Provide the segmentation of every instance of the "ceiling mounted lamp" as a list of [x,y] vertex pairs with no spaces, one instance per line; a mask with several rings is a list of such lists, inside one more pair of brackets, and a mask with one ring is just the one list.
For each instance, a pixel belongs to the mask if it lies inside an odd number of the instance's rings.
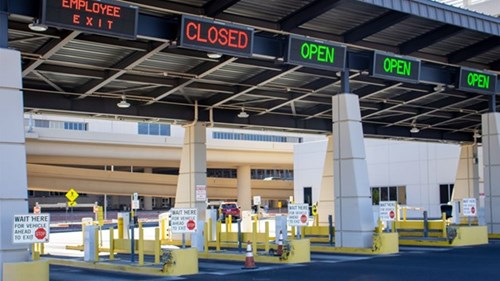
[[127,102],[126,99],[125,95],[122,95],[122,100],[118,103],[117,104],[118,107],[121,108],[128,108],[130,107],[130,103]]
[[218,59],[222,57],[222,54],[220,53],[207,53],[207,56],[212,59]]
[[246,111],[245,113],[243,106],[241,110],[241,111],[237,116],[237,117],[242,118],[248,118],[249,116],[249,115]]
[[481,134],[480,134],[478,129],[475,129],[474,131],[473,138],[476,139],[481,138]]
[[48,27],[48,26],[45,25],[40,23],[39,20],[40,19],[35,19],[33,22],[28,25],[28,26],[32,31],[41,32],[47,31]]
[[415,119],[412,123],[412,128],[410,129],[410,133],[415,134],[420,132],[420,130],[421,129],[417,128]]

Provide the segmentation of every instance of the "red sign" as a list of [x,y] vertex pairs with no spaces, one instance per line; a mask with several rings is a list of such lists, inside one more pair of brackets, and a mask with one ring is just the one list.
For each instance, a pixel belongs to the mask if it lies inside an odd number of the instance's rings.
[[389,217],[392,219],[394,219],[395,215],[394,211],[390,211],[389,213]]
[[188,16],[183,16],[182,20],[180,46],[183,47],[214,52],[224,54],[248,57],[252,55],[253,39],[253,29],[248,27],[231,24],[194,17]]
[[60,27],[91,32],[99,34],[108,35],[129,39],[136,39],[137,30],[138,8],[115,1],[97,0],[43,0],[43,6],[42,23],[51,26]]
[[42,240],[46,237],[46,233],[47,234],[45,229],[43,228],[38,228],[35,232],[35,237],[40,240]]
[[300,219],[301,223],[306,223],[307,221],[307,217],[304,213],[303,215],[301,215]]
[[186,225],[188,230],[190,230],[191,231],[195,229],[196,225],[195,221],[193,220],[189,220]]

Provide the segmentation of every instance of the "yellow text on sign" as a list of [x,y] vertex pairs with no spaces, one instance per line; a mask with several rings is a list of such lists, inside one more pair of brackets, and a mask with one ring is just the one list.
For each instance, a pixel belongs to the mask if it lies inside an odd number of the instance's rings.
[[72,188],[65,194],[66,198],[70,201],[75,201],[79,196],[78,192],[74,189]]

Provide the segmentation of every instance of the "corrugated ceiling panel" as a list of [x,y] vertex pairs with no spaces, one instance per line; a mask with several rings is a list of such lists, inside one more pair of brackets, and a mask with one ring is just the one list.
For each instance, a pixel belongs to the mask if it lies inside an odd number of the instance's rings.
[[309,0],[243,0],[232,6],[224,11],[227,13],[234,14],[247,17],[276,22],[297,10],[298,10],[313,1]]
[[74,40],[69,43],[60,50],[53,56],[52,55],[51,60],[59,60],[69,62],[78,63],[84,65],[90,65],[102,67],[111,67],[131,53],[131,51],[117,48],[113,46],[84,41]]
[[[234,82],[236,81],[240,83],[266,70],[261,70],[261,69],[245,67],[241,65],[228,65],[220,69],[205,77],[206,79],[210,79],[218,81]],[[275,74],[277,75],[280,73],[278,72]]]
[[395,46],[426,33],[442,25],[441,24],[421,18],[413,17],[410,18],[392,26],[384,30],[366,38],[364,40],[388,45]]
[[435,55],[447,55],[453,52],[461,49],[471,45],[480,41],[488,37],[488,35],[484,34],[478,34],[477,32],[466,30],[459,33],[452,37],[438,42],[426,48],[420,50],[421,52],[428,53]]
[[303,28],[322,32],[332,33],[338,35],[340,35],[349,30],[378,16],[383,14],[387,10],[380,8],[363,4],[355,1],[350,1],[345,4],[337,8],[333,9],[314,19],[302,25]]
[[155,55],[151,58],[138,65],[136,69],[149,69],[162,71],[185,72],[193,68],[199,64],[201,60],[184,56],[179,56],[171,54],[165,53],[160,53]]

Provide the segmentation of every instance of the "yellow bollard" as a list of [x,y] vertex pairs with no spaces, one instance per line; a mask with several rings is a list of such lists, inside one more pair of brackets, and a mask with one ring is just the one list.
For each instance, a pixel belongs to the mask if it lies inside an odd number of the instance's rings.
[[40,254],[37,248],[37,243],[33,243],[35,244],[32,244],[32,260],[35,261],[40,259]]
[[314,216],[314,226],[319,227],[319,216],[320,215],[316,214]]
[[95,254],[94,259],[97,263],[99,260],[99,233],[98,228],[95,228],[94,233],[94,240]]
[[295,228],[297,227],[292,226],[291,229],[291,236],[289,238],[290,240],[294,240],[295,238],[296,230]]
[[256,239],[257,227],[257,223],[255,220],[252,225],[252,251],[254,256],[258,255],[257,254],[257,243]]
[[43,255],[45,254],[45,247],[44,243],[40,243],[40,254]]
[[123,218],[121,217],[119,217],[117,222],[118,234],[118,239],[123,239],[124,235],[123,222]]
[[209,223],[212,221],[208,220],[210,221],[206,224],[205,223],[204,231],[204,235],[205,243],[204,252],[207,253],[208,253],[208,248],[209,250],[208,245],[209,241],[208,237],[209,239]]
[[220,251],[221,245],[220,241],[221,225],[222,225],[221,221],[217,221],[216,232],[216,251]]
[[109,230],[109,258],[110,260],[114,260],[114,229],[112,226]]
[[225,232],[232,232],[232,217],[233,216],[229,215],[226,220],[226,229],[227,231]]
[[443,212],[442,215],[442,238],[447,238],[447,228],[446,213]]
[[265,252],[268,253],[270,249],[270,245],[269,242],[270,238],[269,235],[270,237],[269,230],[269,223],[267,220],[265,223],[265,243],[264,241],[265,245],[264,244],[265,248]]
[[301,233],[301,239],[305,239],[305,227],[303,226],[300,227]]
[[155,232],[154,255],[154,263],[156,264],[160,264],[160,257],[161,247],[160,234],[160,230],[159,228],[155,228]]
[[257,228],[257,232],[260,232],[260,227],[258,223],[258,215],[254,215],[253,218],[255,224],[256,222]]
[[403,221],[405,221],[406,223],[407,217],[407,209],[405,206],[403,209]]
[[144,265],[144,232],[142,224],[142,222],[139,222],[139,232],[138,251],[138,264],[140,265]]

